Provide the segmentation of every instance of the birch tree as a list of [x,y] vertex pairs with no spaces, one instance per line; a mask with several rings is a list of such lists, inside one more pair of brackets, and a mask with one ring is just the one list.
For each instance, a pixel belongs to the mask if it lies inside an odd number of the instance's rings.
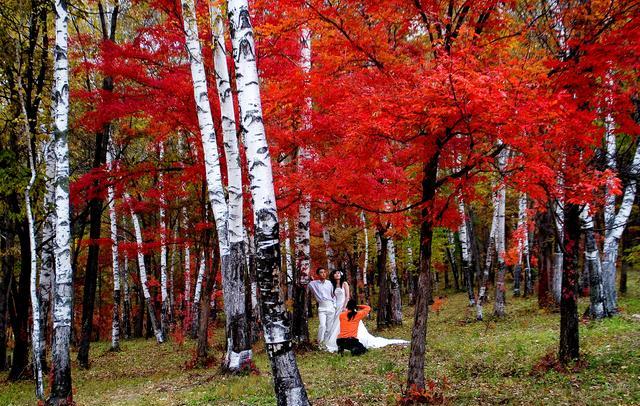
[[[640,147],[636,147],[632,163],[628,171],[630,176],[627,184],[624,189],[622,200],[619,208],[617,212],[615,210],[615,196],[611,199],[612,193],[607,187],[607,196],[605,202],[605,227],[606,227],[604,244],[602,265],[603,269],[603,282],[605,294],[605,305],[606,311],[609,316],[614,315],[617,311],[616,270],[616,266],[619,248],[620,240],[629,218],[635,200],[637,188],[637,178],[640,173]],[[608,130],[607,137],[607,158],[609,167],[615,170],[615,141],[609,140],[614,137],[613,132]]]
[[398,325],[402,325],[402,309],[401,294],[397,270],[396,255],[395,245],[393,238],[389,238],[387,249],[388,249],[388,261],[390,269],[389,276],[390,306],[391,309],[390,320],[392,324]]
[[[119,340],[120,342],[120,304],[121,300],[120,285],[120,274],[118,254],[118,233],[115,205],[116,201],[114,187],[110,184],[107,189],[110,226],[110,234],[112,243],[111,247],[112,261],[113,285],[113,301],[112,324],[112,330],[111,351],[117,351],[120,349]],[[108,171],[112,173],[113,167],[113,144],[110,142],[107,148],[106,162]]]
[[281,264],[280,255],[279,228],[270,154],[263,123],[258,72],[256,64],[256,53],[253,30],[247,0],[228,0],[227,3],[235,69],[241,120],[240,125],[244,139],[254,213],[257,281],[260,292],[260,302],[266,351],[271,361],[275,392],[278,405],[308,405],[309,401],[300,375],[292,349],[289,325],[284,304],[280,299],[279,278]]
[[227,58],[224,33],[224,19],[220,10],[216,7],[211,7],[210,11],[213,35],[214,49],[214,69],[220,105],[220,110],[223,135],[223,141],[227,167],[228,189],[228,224],[229,256],[227,276],[223,273],[223,287],[225,312],[227,319],[227,349],[224,368],[234,371],[247,367],[251,363],[252,355],[250,336],[248,332],[248,323],[245,306],[246,302],[244,249],[242,175],[234,108]]
[[[22,79],[18,76],[18,93],[24,126],[23,130],[25,135],[28,154],[28,161],[30,172],[30,178],[24,192],[24,196],[29,238],[30,262],[30,293],[32,316],[32,347],[33,371],[36,382],[36,397],[40,400],[44,400],[44,391],[42,362],[42,358],[41,324],[42,318],[40,314],[41,309],[38,296],[37,285],[37,267],[36,238],[33,213],[32,214],[31,194],[36,178],[36,163],[35,156],[32,146],[31,133],[29,129],[28,117],[23,94]],[[18,59],[20,58],[18,49],[16,53]]]
[[500,174],[500,185],[497,194],[497,202],[498,206],[497,215],[497,221],[495,233],[495,241],[497,261],[497,266],[494,309],[494,315],[500,317],[504,317],[506,313],[506,293],[505,276],[506,272],[505,255],[506,251],[505,220],[506,194],[506,186],[504,180],[504,171],[506,167],[508,155],[508,150],[504,148],[498,156],[498,167]]
[[599,319],[603,318],[606,314],[605,299],[605,293],[602,278],[602,264],[598,247],[596,241],[594,221],[589,211],[591,206],[585,205],[580,214],[582,224],[582,228],[585,234],[585,265],[588,271],[590,294],[590,302],[589,313],[592,318]]
[[467,216],[464,202],[461,197],[458,201],[458,209],[461,219],[461,223],[458,229],[459,237],[461,246],[462,270],[464,276],[469,302],[469,306],[472,307],[476,304],[473,282],[472,259],[472,253],[471,240],[469,234],[469,228],[467,224]]
[[69,187],[69,153],[67,137],[68,133],[69,99],[69,71],[67,53],[67,41],[68,35],[67,24],[68,16],[66,0],[55,0],[55,29],[56,33],[54,57],[54,124],[56,167],[55,184],[56,225],[55,232],[55,282],[53,314],[52,383],[50,396],[46,402],[51,405],[62,405],[72,402],[72,387],[70,358],[71,312],[73,292],[72,280]]
[[[158,181],[160,192],[160,205],[159,210],[160,232],[160,275],[161,279],[160,283],[161,293],[161,329],[164,336],[168,333],[169,327],[169,298],[167,286],[168,286],[167,267],[167,233],[165,209],[166,203],[166,199],[164,189],[164,174],[160,171],[158,175]],[[160,164],[164,158],[164,145],[162,141],[158,145],[158,153]]]
[[[310,235],[311,207],[310,198],[307,194],[303,194],[298,209],[298,217],[295,232],[295,251],[296,263],[295,268],[296,272],[293,323],[292,327],[294,340],[299,343],[310,343],[308,324],[308,293],[307,288],[310,281],[311,266],[310,255]],[[304,74],[308,75],[311,69],[311,31],[303,26],[300,38],[300,65]],[[297,154],[297,170],[302,173],[310,159],[309,151],[302,147],[298,147]],[[303,107],[302,119],[303,129],[309,129],[311,125],[310,118],[312,100],[308,96]]]
[[55,145],[55,137],[53,131],[47,131],[47,138],[43,145],[43,153],[45,164],[45,189],[43,203],[44,212],[46,215],[42,228],[40,251],[40,272],[38,284],[38,296],[40,304],[41,329],[39,338],[42,357],[41,363],[43,370],[47,369],[46,356],[46,333],[49,323],[49,317],[51,308],[52,286],[55,260],[54,251],[55,227],[56,222],[55,203],[55,168],[56,160],[54,147]]
[[125,191],[124,197],[129,207],[130,212],[134,228],[136,243],[136,248],[139,272],[140,283],[152,328],[155,336],[158,343],[164,343],[164,336],[162,331],[157,322],[156,317],[155,307],[150,295],[150,294],[147,284],[147,275],[143,252],[143,242],[141,229],[138,217],[133,208],[132,204],[132,200],[129,194]]
[[241,177],[238,148],[235,140],[235,125],[229,79],[225,77],[222,59],[226,60],[222,32],[222,20],[217,11],[212,12],[216,45],[214,52],[219,89],[222,95],[223,124],[224,142],[230,174],[229,181],[230,204],[233,208],[233,212],[229,211],[225,197],[220,168],[220,162],[208,93],[201,48],[199,41],[195,7],[192,0],[183,0],[182,5],[186,44],[188,50],[197,112],[204,154],[208,198],[211,205],[216,225],[221,263],[227,338],[227,351],[223,368],[234,372],[245,365],[251,358],[250,342],[247,335],[244,293],[242,246],[242,208]]

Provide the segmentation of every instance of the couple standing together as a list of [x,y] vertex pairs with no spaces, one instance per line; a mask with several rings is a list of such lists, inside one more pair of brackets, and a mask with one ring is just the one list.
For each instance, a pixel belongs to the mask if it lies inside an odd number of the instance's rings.
[[309,283],[309,289],[313,294],[318,304],[318,316],[319,320],[318,337],[318,342],[320,346],[331,352],[347,349],[351,351],[353,355],[358,355],[370,348],[379,348],[393,344],[408,344],[408,341],[371,336],[361,320],[372,310],[369,306],[357,306],[356,301],[350,298],[350,291],[349,284],[345,281],[344,274],[338,270],[331,271],[327,281],[327,270],[319,267],[316,271],[318,279]]

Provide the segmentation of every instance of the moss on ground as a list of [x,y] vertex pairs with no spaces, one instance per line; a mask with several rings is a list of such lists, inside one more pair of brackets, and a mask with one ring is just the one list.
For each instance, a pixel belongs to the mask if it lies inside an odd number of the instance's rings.
[[[557,352],[559,315],[538,310],[536,299],[509,298],[506,319],[475,322],[473,310],[466,308],[465,293],[450,293],[439,313],[430,313],[426,362],[426,376],[449,381],[446,396],[450,404],[595,405],[603,404],[640,405],[640,320],[632,316],[640,313],[640,285],[635,274],[631,274],[629,292],[619,300],[624,312],[616,318],[595,322],[582,322],[580,331],[581,349],[587,365],[577,372],[561,373],[554,370],[533,373],[534,366],[547,354]],[[256,347],[256,364],[262,373],[251,376],[223,376],[215,369],[186,369],[192,356],[195,343],[157,345],[153,340],[131,340],[122,342],[122,352],[108,352],[108,342],[91,344],[91,370],[79,370],[74,360],[73,375],[76,401],[81,405],[274,405],[268,361],[260,347]],[[314,405],[369,405],[394,404],[406,372],[409,348],[391,347],[372,351],[359,358],[316,352],[307,352],[297,357],[306,387]],[[33,382],[10,383],[3,380],[0,390],[0,405],[34,405]],[[412,309],[405,308],[406,325],[377,333],[385,336],[409,339]],[[215,329],[213,356],[221,357],[222,329]],[[582,313],[588,302],[583,297],[579,308]],[[368,325],[372,331],[374,324],[371,320]]]

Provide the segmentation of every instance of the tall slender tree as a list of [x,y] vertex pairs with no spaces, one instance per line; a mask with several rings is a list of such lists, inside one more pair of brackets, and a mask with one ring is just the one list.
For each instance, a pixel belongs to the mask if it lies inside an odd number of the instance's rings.
[[53,313],[53,323],[52,378],[51,394],[47,401],[48,405],[64,405],[73,403],[70,355],[71,321],[71,312],[73,293],[71,259],[71,242],[69,192],[69,151],[67,138],[68,134],[69,99],[69,71],[67,47],[68,32],[67,28],[68,14],[66,0],[55,0],[55,29],[56,33],[54,57],[54,121],[56,172],[55,180],[56,188],[55,198],[56,206],[55,250],[55,283]]
[[279,291],[279,278],[281,263],[280,255],[279,228],[271,161],[263,122],[256,54],[253,29],[247,0],[228,0],[227,4],[240,111],[240,126],[244,139],[253,205],[255,228],[256,268],[264,335],[265,346],[271,362],[276,396],[278,405],[309,405],[308,399],[292,349],[290,329],[286,310]]

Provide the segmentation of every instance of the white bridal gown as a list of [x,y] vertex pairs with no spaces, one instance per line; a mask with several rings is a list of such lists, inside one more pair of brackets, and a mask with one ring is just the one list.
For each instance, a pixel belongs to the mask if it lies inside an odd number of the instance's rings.
[[[368,349],[385,347],[389,345],[400,344],[402,345],[410,343],[408,341],[399,339],[386,339],[388,338],[374,336],[369,333],[362,321],[360,321],[358,326],[357,339]],[[325,343],[326,347],[329,352],[338,352],[337,339],[340,328],[339,314],[345,310],[345,293],[344,289],[340,287],[335,289],[336,305],[336,313],[334,317],[334,321],[331,334],[329,340]]]

